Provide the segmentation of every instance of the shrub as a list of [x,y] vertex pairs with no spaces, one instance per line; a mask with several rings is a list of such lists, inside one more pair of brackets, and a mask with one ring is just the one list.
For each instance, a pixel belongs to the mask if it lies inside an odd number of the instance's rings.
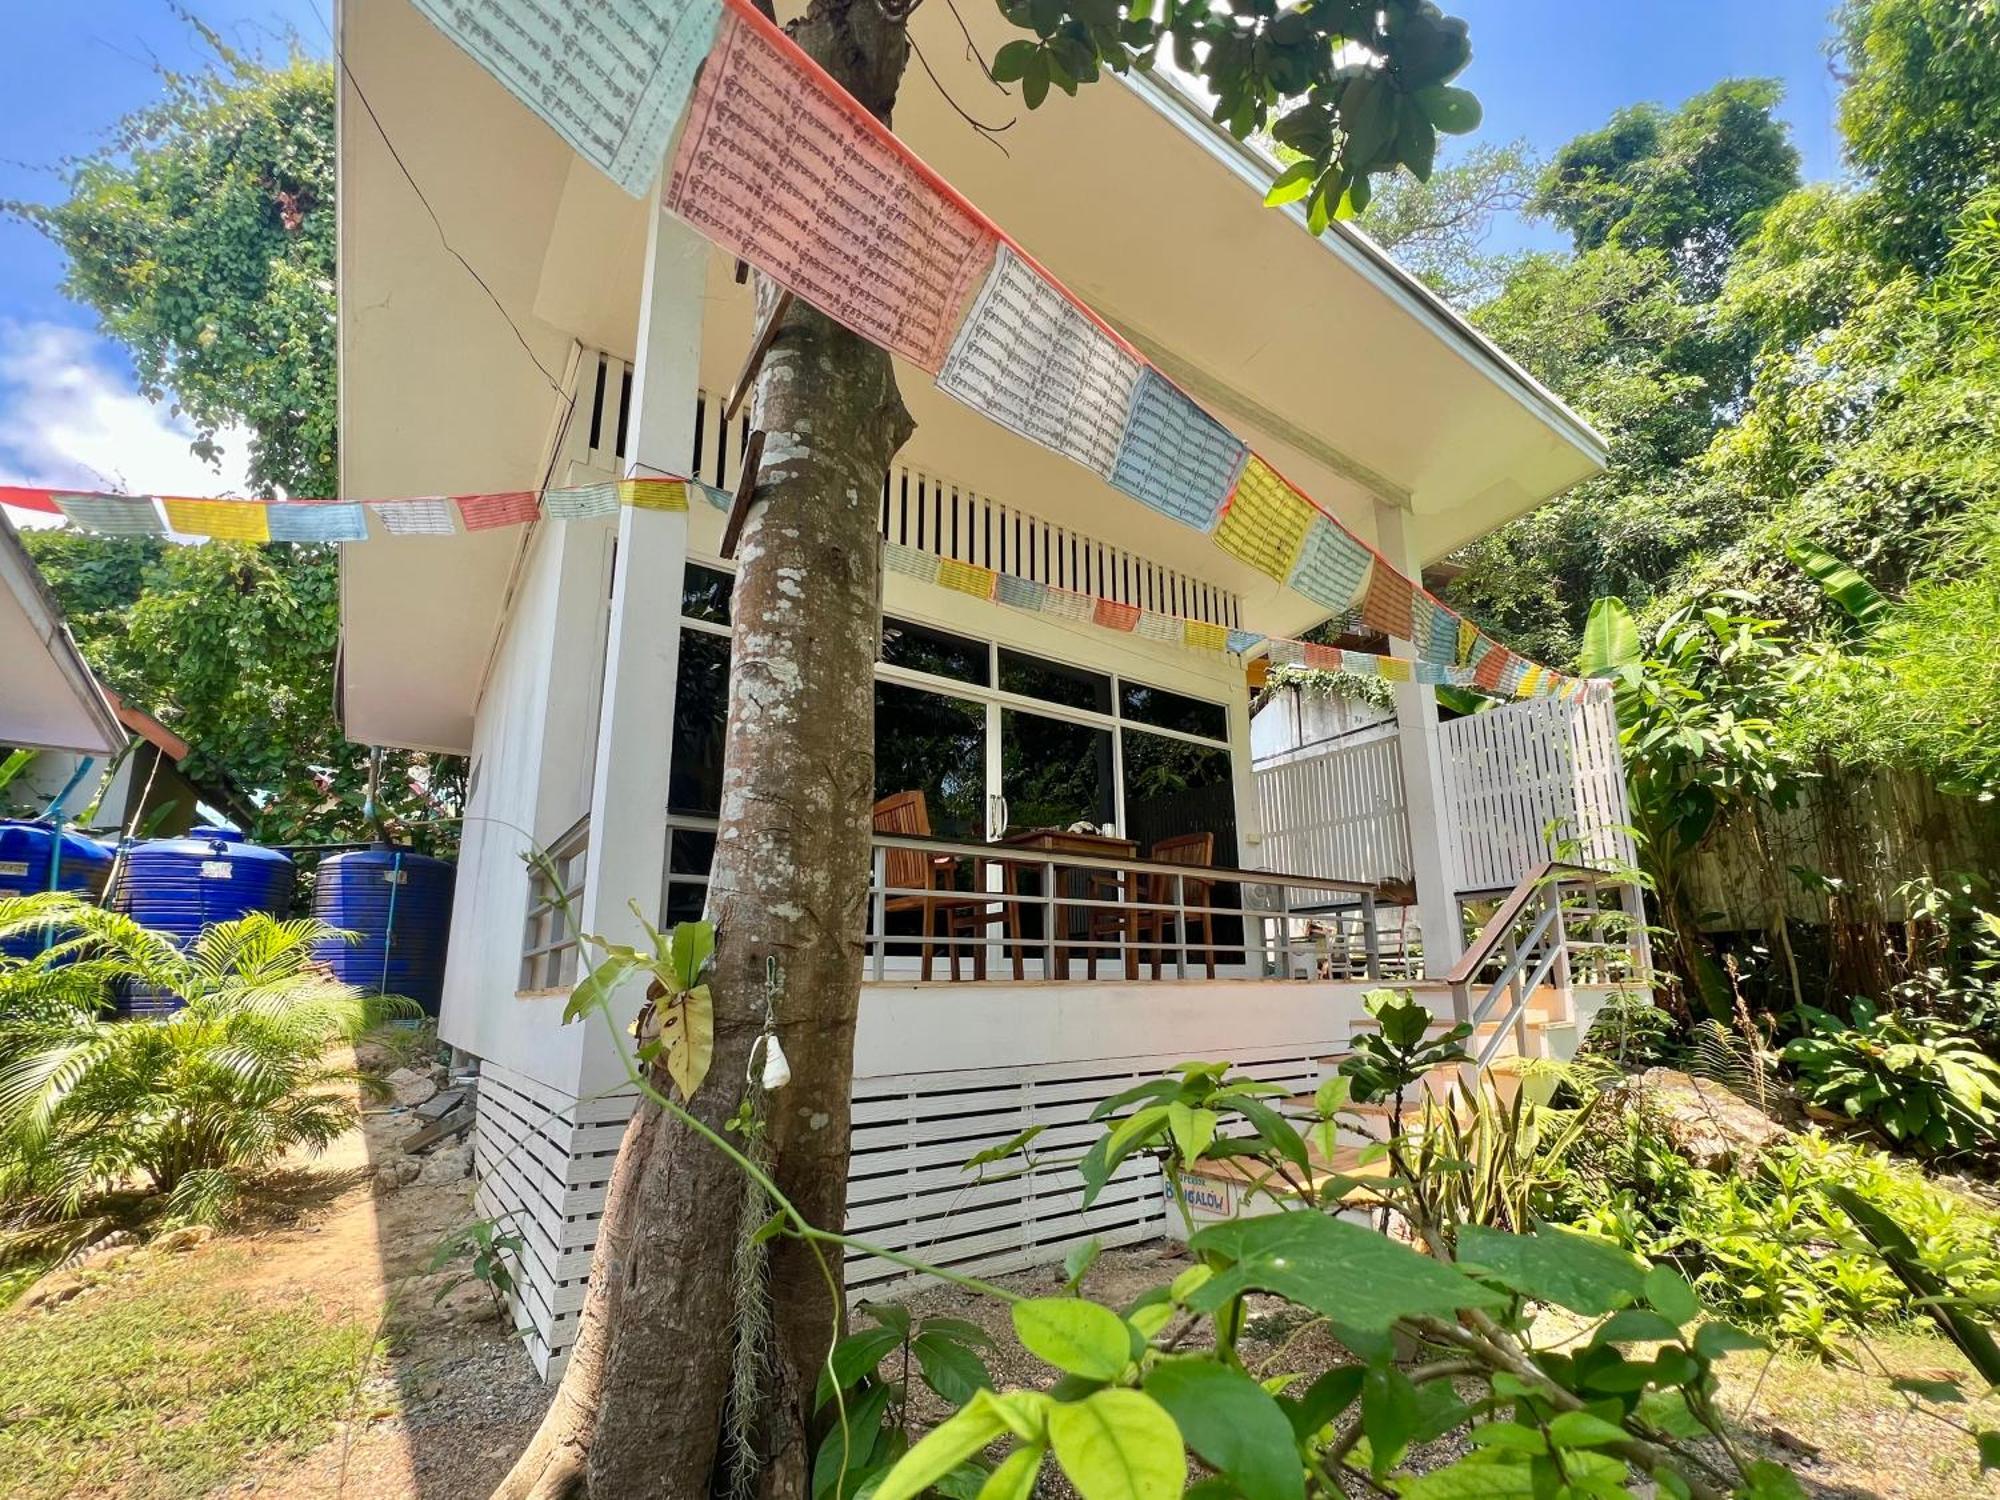
[[[35,959],[0,961],[0,1191],[16,1221],[76,1218],[106,1195],[135,1180],[164,1195],[183,1217],[214,1218],[240,1175],[267,1167],[295,1148],[321,1150],[351,1126],[355,1111],[345,1085],[360,1076],[324,1060],[333,1042],[354,1040],[390,1016],[414,1012],[407,1001],[370,996],[332,979],[311,959],[313,945],[341,935],[317,920],[281,921],[260,913],[209,928],[183,953],[166,935],[81,903],[32,898],[38,915],[53,913],[69,935]],[[106,999],[113,980],[137,981],[184,997],[185,1007],[157,1019],[115,1020]],[[0,928],[21,915],[16,902],[0,900]]]
[[1913,1321],[1925,1311],[1828,1194],[1828,1186],[1845,1186],[1896,1220],[1916,1246],[1919,1262],[1969,1305],[2000,1308],[2000,1217],[1928,1182],[1921,1173],[1860,1145],[1803,1134],[1763,1153],[1752,1176],[1706,1171],[1688,1164],[1643,1112],[1627,1116],[1625,1135],[1597,1163],[1568,1182],[1563,1219],[1650,1257],[1672,1261],[1688,1275],[1711,1306],[1826,1356],[1841,1353],[1844,1339],[1863,1328]]
[[1866,999],[1856,998],[1852,1025],[1812,1006],[1800,1009],[1810,1031],[1786,1045],[1781,1056],[1797,1071],[1801,1095],[1810,1104],[1841,1113],[1876,1130],[1901,1147],[1927,1153],[1968,1152],[1992,1147],[2000,1130],[2000,1065],[1982,1051],[1972,1037],[1937,1019],[1878,1009]]

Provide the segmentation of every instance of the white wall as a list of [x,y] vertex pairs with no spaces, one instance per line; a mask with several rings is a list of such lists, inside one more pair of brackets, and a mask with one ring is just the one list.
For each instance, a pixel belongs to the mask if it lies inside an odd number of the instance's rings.
[[1261,764],[1329,749],[1337,739],[1341,747],[1395,735],[1394,712],[1329,693],[1306,692],[1294,685],[1273,692],[1255,713],[1250,726],[1251,754]]
[[478,775],[463,831],[439,1034],[448,1043],[554,1087],[574,1089],[580,1069],[582,1028],[559,1026],[561,1000],[516,998],[530,878],[521,856],[533,845],[547,845],[587,811],[597,683],[601,675],[610,530],[604,522],[542,521],[528,539],[512,605],[476,715],[473,765]]

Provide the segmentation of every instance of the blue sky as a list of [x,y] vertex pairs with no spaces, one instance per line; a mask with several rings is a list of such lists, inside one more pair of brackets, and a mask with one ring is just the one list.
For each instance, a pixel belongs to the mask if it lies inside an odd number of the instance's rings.
[[[1838,175],[1835,89],[1823,51],[1831,0],[1445,0],[1445,7],[1470,22],[1476,59],[1462,81],[1481,95],[1487,119],[1477,139],[1500,142],[1522,137],[1544,155],[1626,104],[1648,99],[1673,104],[1728,75],[1778,76],[1786,85],[1785,114],[1810,179]],[[210,470],[188,455],[185,425],[135,394],[129,363],[117,346],[95,334],[93,315],[60,295],[61,260],[33,229],[0,219],[0,482],[225,494],[239,486],[240,464]],[[0,199],[49,199],[61,191],[51,167],[101,144],[116,119],[158,96],[157,67],[193,68],[202,55],[198,41],[162,0],[36,0],[8,8],[8,46],[0,51]],[[310,51],[324,53],[331,0],[189,0],[195,10],[235,46],[279,54],[294,33]],[[1548,227],[1509,223],[1494,233],[1497,248],[1558,244]]]

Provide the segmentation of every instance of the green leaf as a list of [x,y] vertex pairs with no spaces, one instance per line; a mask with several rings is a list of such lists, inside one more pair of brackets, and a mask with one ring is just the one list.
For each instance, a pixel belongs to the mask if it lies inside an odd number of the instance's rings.
[[1603,677],[1617,668],[1636,663],[1640,659],[1641,639],[1635,617],[1622,600],[1616,597],[1599,597],[1592,602],[1577,656],[1577,671],[1585,677]]
[[1692,1346],[1696,1355],[1702,1359],[1712,1361],[1733,1350],[1761,1350],[1769,1347],[1766,1340],[1722,1322],[1711,1322],[1702,1325],[1697,1331]]
[[1982,1430],[1977,1433],[1977,1445],[1980,1462],[1980,1470],[1982,1474],[1994,1470],[2000,1470],[2000,1431]]
[[983,1149],[968,1158],[962,1166],[962,1170],[972,1170],[985,1165],[1008,1159],[1020,1153],[1046,1129],[1047,1125],[1036,1125],[1027,1128],[1003,1142]]
[[1503,1451],[1483,1450],[1453,1464],[1403,1483],[1397,1491],[1406,1500],[1540,1500],[1534,1480],[1530,1459]]
[[592,966],[589,972],[573,986],[564,1009],[563,1019],[565,1023],[575,1020],[607,1002],[620,984],[638,968],[637,956],[607,955]]
[[989,72],[996,82],[1008,82],[1019,81],[1024,77],[1030,61],[1038,51],[1037,42],[1021,39],[1006,43],[995,55]]
[[1644,1298],[1652,1308],[1677,1325],[1684,1325],[1700,1314],[1699,1300],[1689,1283],[1671,1266],[1660,1264],[1652,1267],[1646,1274],[1644,1281]]
[[1247,1375],[1206,1358],[1179,1358],[1162,1361],[1147,1375],[1144,1388],[1172,1417],[1189,1447],[1207,1463],[1231,1480],[1246,1500],[1304,1500],[1304,1478],[1292,1425],[1276,1400]]
[[1023,1346],[1048,1363],[1067,1372],[1097,1380],[1114,1380],[1132,1361],[1132,1333],[1126,1322],[1108,1308],[1080,1298],[1044,1298],[1019,1301],[1012,1308],[1013,1325]]
[[883,1358],[901,1343],[901,1334],[893,1328],[873,1328],[848,1336],[833,1348],[828,1367],[821,1368],[815,1400],[816,1409],[832,1400],[835,1388],[848,1389],[864,1376],[873,1372]]
[[1055,1455],[1083,1500],[1178,1500],[1186,1480],[1186,1460],[1180,1433],[1168,1413],[1148,1395],[1131,1389],[1104,1389],[1078,1402],[1056,1405],[1049,1410],[1048,1428]]
[[1372,1365],[1365,1373],[1362,1390],[1362,1430],[1369,1444],[1372,1472],[1379,1478],[1400,1458],[1416,1431],[1420,1415],[1416,1389],[1407,1376],[1395,1364]]
[[1183,1160],[1191,1162],[1199,1159],[1215,1137],[1218,1119],[1214,1111],[1203,1108],[1197,1109],[1177,1100],[1168,1105],[1170,1130],[1177,1149]]
[[1281,1401],[1296,1438],[1302,1443],[1322,1429],[1360,1396],[1365,1371],[1361,1365],[1347,1364],[1337,1366],[1320,1375],[1299,1399]]
[[1309,193],[1319,168],[1316,162],[1309,158],[1294,163],[1281,172],[1267,191],[1264,200],[1266,207],[1276,207],[1299,200]]
[[1433,86],[1419,90],[1414,96],[1416,103],[1439,131],[1451,134],[1465,134],[1477,128],[1483,116],[1483,110],[1477,98],[1467,90],[1448,86]]
[[1348,1104],[1352,1089],[1352,1080],[1344,1074],[1335,1073],[1320,1084],[1314,1095],[1315,1111],[1323,1119],[1331,1117]]
[[1072,1247],[1064,1256],[1063,1263],[1067,1287],[1074,1290],[1100,1256],[1104,1248],[1100,1238],[1094,1236],[1089,1239]]
[[[931,1488],[949,1500],[978,1500],[990,1475],[988,1470],[975,1460],[958,1466],[936,1481]],[[856,1500],[870,1500],[864,1496]]]
[[1890,602],[1846,561],[1820,545],[1804,538],[1791,538],[1785,544],[1787,556],[1814,579],[1829,598],[1865,631],[1872,630],[1887,618],[1891,610]]
[[1748,1483],[1736,1493],[1746,1500],[1806,1500],[1806,1492],[1796,1477],[1789,1469],[1772,1462],[1759,1460],[1748,1463],[1745,1476]]
[[892,1394],[888,1386],[877,1386],[859,1401],[847,1405],[844,1425],[837,1421],[821,1444],[814,1460],[812,1486],[815,1500],[837,1494],[844,1497],[854,1493],[882,1432],[882,1418]]
[[716,932],[715,925],[707,920],[676,923],[669,938],[669,955],[679,989],[692,990],[700,981],[702,971],[714,953]]
[[1644,1341],[1672,1341],[1678,1339],[1680,1331],[1677,1325],[1650,1309],[1628,1308],[1614,1313],[1596,1333],[1593,1342],[1599,1344],[1626,1343]]
[[1038,1444],[1017,1447],[993,1471],[980,1490],[978,1500],[1031,1500],[1047,1448]]
[[1385,1332],[1396,1319],[1408,1316],[1449,1316],[1463,1309],[1503,1307],[1507,1298],[1446,1265],[1362,1226],[1316,1213],[1285,1213],[1209,1226],[1193,1235],[1190,1246],[1198,1255],[1218,1261],[1217,1274],[1188,1298],[1190,1309],[1211,1313],[1231,1299],[1253,1288],[1284,1296],[1363,1334]]
[[971,1400],[976,1391],[993,1387],[991,1376],[983,1361],[961,1343],[937,1332],[926,1330],[918,1334],[911,1346],[925,1381],[938,1395],[954,1406],[962,1406]]
[[1526,1454],[1540,1454],[1548,1451],[1548,1440],[1539,1429],[1508,1421],[1494,1421],[1473,1426],[1467,1438],[1474,1447],[1491,1448]]
[[1627,1441],[1631,1435],[1622,1428],[1591,1413],[1582,1411],[1567,1411],[1556,1416],[1548,1424],[1549,1436],[1557,1446],[1567,1448],[1598,1447]]
[[999,1403],[987,1392],[982,1391],[966,1406],[924,1436],[889,1470],[870,1500],[912,1500],[1011,1429]]
[[1522,1295],[1592,1317],[1609,1313],[1644,1296],[1646,1270],[1634,1256],[1611,1243],[1555,1226],[1545,1226],[1532,1235],[1518,1235],[1471,1224],[1460,1232],[1458,1251],[1461,1265],[1485,1272]]

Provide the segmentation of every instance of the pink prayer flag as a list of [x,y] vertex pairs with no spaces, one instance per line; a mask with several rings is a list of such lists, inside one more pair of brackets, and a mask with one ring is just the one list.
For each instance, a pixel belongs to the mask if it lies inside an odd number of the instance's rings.
[[467,532],[534,522],[539,517],[539,494],[533,491],[512,491],[453,497]]
[[731,8],[703,70],[663,197],[665,206],[723,249],[744,259],[855,333],[936,375],[942,365],[970,287],[982,277],[998,246],[997,236],[963,202],[940,187],[851,96],[762,19]]

